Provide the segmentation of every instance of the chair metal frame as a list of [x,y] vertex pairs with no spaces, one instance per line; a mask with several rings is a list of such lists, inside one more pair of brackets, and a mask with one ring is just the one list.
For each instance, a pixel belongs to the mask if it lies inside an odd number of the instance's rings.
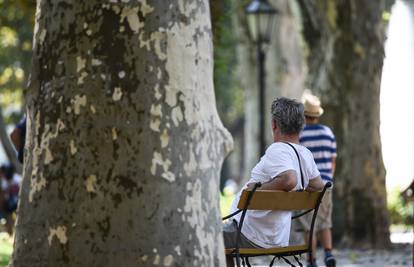
[[[320,204],[327,189],[333,185],[329,182],[325,184],[325,185],[322,191],[314,192],[306,192],[308,191],[296,192],[270,191],[263,191],[257,190],[261,185],[260,183],[256,183],[253,188],[244,190],[247,194],[247,200],[243,200],[244,204],[242,208],[231,214],[222,218],[223,221],[230,218],[241,212],[242,212],[237,228],[236,245],[234,249],[226,249],[226,255],[231,255],[236,258],[237,267],[240,267],[240,260],[249,267],[251,266],[248,259],[250,257],[269,255],[274,256],[274,257],[269,266],[273,265],[275,258],[283,258],[285,262],[293,266],[295,266],[286,259],[285,256],[293,256],[300,266],[302,265],[296,256],[307,252],[310,258],[312,254],[312,249],[313,233],[316,219]],[[245,253],[241,253],[239,245],[241,234],[241,232],[247,211],[256,209],[249,207],[254,196],[257,196],[261,192],[280,192],[286,194],[292,193],[309,194],[318,194],[314,207],[309,209],[294,216],[292,216],[292,220],[298,218],[312,211],[313,213],[309,232],[308,243],[303,245],[282,247],[283,248],[256,249],[254,248],[244,249]],[[241,204],[242,198],[240,198],[239,205]],[[287,208],[286,210],[297,210]],[[275,209],[267,209],[270,210],[277,210]]]

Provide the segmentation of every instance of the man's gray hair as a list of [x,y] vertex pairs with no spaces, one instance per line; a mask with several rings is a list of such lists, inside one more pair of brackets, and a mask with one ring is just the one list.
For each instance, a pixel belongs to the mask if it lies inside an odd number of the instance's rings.
[[282,134],[299,134],[302,130],[304,126],[305,121],[304,112],[304,108],[303,104],[293,99],[285,98],[279,98],[274,100],[271,107],[272,119],[275,120],[277,127],[280,128]]

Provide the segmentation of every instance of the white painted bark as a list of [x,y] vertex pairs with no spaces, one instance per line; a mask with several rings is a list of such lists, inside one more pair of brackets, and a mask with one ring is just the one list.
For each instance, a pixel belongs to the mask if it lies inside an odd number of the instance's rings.
[[180,1],[167,4],[163,1],[110,2],[92,1],[74,3],[66,0],[49,2],[40,0],[38,4],[35,36],[32,80],[28,95],[28,154],[19,209],[12,266],[224,266],[224,260],[218,192],[219,173],[224,156],[230,150],[232,143],[230,135],[222,125],[216,111],[212,77],[212,47],[208,1]]

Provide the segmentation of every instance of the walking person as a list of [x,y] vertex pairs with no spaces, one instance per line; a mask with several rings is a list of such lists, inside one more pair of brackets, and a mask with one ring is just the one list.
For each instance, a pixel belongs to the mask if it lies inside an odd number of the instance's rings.
[[[337,153],[336,152],[336,142],[335,137],[331,129],[327,126],[319,123],[319,119],[323,112],[320,101],[316,96],[306,93],[304,99],[304,110],[306,125],[300,135],[300,144],[308,148],[312,153],[322,179],[325,183],[329,182],[333,183],[333,178],[335,170]],[[336,267],[336,262],[332,252],[332,210],[333,206],[332,199],[332,190],[328,189],[325,193],[318,212],[315,227],[315,231],[318,237],[313,239],[312,259],[308,259],[308,266],[316,266],[316,251],[317,239],[321,242],[325,253],[324,262],[327,267]],[[300,220],[308,234],[310,227],[310,219],[308,217]]]

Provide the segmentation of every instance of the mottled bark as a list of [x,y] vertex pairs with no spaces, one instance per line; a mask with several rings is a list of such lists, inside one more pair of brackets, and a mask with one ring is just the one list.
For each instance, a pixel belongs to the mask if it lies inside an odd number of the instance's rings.
[[379,133],[379,96],[381,73],[383,63],[385,23],[382,19],[382,13],[385,9],[384,1],[362,1],[358,0],[340,1],[300,1],[303,18],[304,36],[309,48],[308,63],[309,67],[308,86],[321,95],[326,114],[322,117],[324,123],[333,126],[338,142],[338,168],[335,183],[336,202],[334,231],[345,243],[373,245],[381,247],[389,245],[389,223],[386,202],[385,171],[382,159],[381,145]]
[[231,138],[222,125],[216,112],[212,78],[212,49],[208,2],[204,0],[196,1],[130,1],[55,1],[39,0],[38,4],[35,29],[32,79],[27,94],[28,116],[28,135],[26,164],[19,208],[12,266],[224,266],[224,258],[218,200],[218,177],[223,157],[231,146]]
[[[270,109],[271,103],[276,97],[285,96],[299,98],[303,91],[303,84],[305,72],[305,68],[300,38],[300,29],[297,25],[295,13],[298,8],[292,1],[278,1],[274,0],[270,2],[279,12],[276,18],[275,27],[272,33],[272,41],[266,48],[266,60],[265,64],[266,80],[266,112],[265,117],[266,133],[266,142],[269,146],[273,141],[271,134],[271,124]],[[248,28],[244,8],[238,1],[239,6],[237,11],[234,16],[235,24],[235,31],[240,41],[237,47],[238,61],[238,71],[241,86],[245,89],[245,139],[244,143],[245,147],[244,168],[244,179],[249,179],[251,170],[260,158],[259,151],[259,120],[257,68],[258,68],[257,60],[256,47],[248,37]]]

